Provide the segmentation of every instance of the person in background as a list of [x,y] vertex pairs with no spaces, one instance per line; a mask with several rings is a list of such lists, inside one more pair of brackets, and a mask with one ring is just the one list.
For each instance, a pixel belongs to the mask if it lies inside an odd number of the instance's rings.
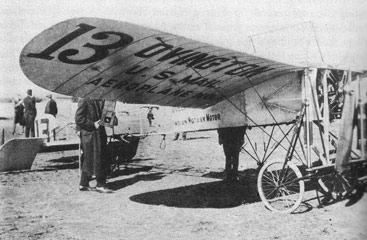
[[25,137],[29,138],[27,137],[30,137],[28,136],[35,137],[35,135],[34,122],[37,114],[36,105],[36,100],[34,96],[32,96],[32,90],[30,89],[28,90],[27,91],[27,97],[25,97],[23,101],[24,106],[24,110],[25,130]]
[[24,132],[25,123],[24,116],[24,107],[23,102],[19,95],[17,96],[19,97],[14,100],[14,116],[13,129],[13,133],[11,134],[15,135],[16,131],[16,124],[17,126],[18,122],[21,127],[21,133],[19,134],[23,134]]
[[46,105],[45,109],[45,113],[48,114],[50,114],[54,116],[55,118],[58,112],[57,103],[52,99],[52,95],[50,94],[46,96],[49,100]]
[[109,162],[107,156],[107,135],[104,127],[101,123],[102,110],[104,102],[102,100],[88,99],[79,99],[78,106],[75,116],[75,120],[77,128],[80,132],[81,148],[82,152],[81,163],[81,174],[79,188],[80,191],[90,191],[95,189],[90,187],[89,183],[93,175],[95,175],[97,183],[95,190],[101,193],[112,193],[113,191],[107,187],[106,179],[107,175]]
[[150,127],[152,127],[152,120],[154,120],[154,115],[152,111],[153,109],[154,108],[150,107],[148,112],[147,117],[149,124]]
[[224,128],[218,129],[218,136],[219,144],[223,146],[225,157],[225,180],[234,181],[239,181],[238,173],[239,159],[239,154],[244,143],[244,135],[246,132],[246,127],[230,127],[228,128]]

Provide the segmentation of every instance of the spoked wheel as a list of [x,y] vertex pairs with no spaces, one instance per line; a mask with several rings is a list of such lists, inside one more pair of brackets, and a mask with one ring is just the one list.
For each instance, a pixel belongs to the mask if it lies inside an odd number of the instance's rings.
[[275,162],[270,162],[264,165],[259,172],[257,184],[260,197],[265,206],[272,211],[290,213],[297,209],[301,203],[304,195],[305,187],[303,180],[299,180],[302,176],[302,175],[297,166],[290,162],[289,162],[284,166],[284,161],[279,161]]
[[344,175],[338,174],[335,171],[334,173],[327,175],[324,176],[319,179],[318,180],[318,184],[320,185],[322,193],[324,193],[325,197],[329,198],[331,200],[341,200],[347,197],[352,192],[356,185],[357,181],[356,182],[357,179],[354,172],[350,172],[348,175]]

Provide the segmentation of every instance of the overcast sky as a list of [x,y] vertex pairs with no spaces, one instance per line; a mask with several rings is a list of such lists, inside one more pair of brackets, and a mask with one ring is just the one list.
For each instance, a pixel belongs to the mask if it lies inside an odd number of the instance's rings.
[[[20,92],[23,96],[27,88],[34,88],[35,95],[44,96],[46,93],[29,81],[22,72],[19,65],[19,56],[22,49],[31,39],[44,30],[59,22],[72,18],[83,17],[97,17],[125,21],[137,24],[223,47],[256,54],[286,62],[298,61],[318,63],[324,62],[336,66],[357,68],[367,70],[367,1],[363,0],[327,1],[306,0],[296,1],[287,1],[283,0],[271,1],[259,0],[255,1],[233,0],[134,0],[130,1],[117,0],[0,0],[0,26],[1,30],[0,41],[0,98],[13,96]],[[252,36],[255,48],[251,45],[249,36]]]

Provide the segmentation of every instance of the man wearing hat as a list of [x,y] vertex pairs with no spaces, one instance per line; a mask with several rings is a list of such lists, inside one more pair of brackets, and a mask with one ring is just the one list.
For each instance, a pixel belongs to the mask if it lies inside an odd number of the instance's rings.
[[31,133],[31,137],[35,137],[35,135],[34,122],[37,114],[36,105],[36,101],[35,97],[32,96],[32,90],[30,89],[28,90],[27,91],[27,97],[25,97],[23,101],[24,106],[24,110],[25,130],[25,137],[27,137],[28,138]]
[[49,100],[46,105],[45,110],[45,114],[50,114],[54,116],[55,118],[58,112],[57,106],[56,102],[52,99],[52,95],[50,94],[46,96]]

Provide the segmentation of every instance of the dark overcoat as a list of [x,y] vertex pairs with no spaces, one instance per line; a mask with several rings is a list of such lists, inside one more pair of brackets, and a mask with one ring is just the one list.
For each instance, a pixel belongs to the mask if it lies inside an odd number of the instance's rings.
[[81,99],[78,103],[78,108],[76,112],[75,119],[76,124],[79,131],[80,129],[81,147],[83,152],[82,157],[82,171],[86,173],[91,176],[93,175],[98,176],[105,176],[107,169],[108,165],[108,161],[106,147],[107,139],[106,132],[104,126],[100,126],[97,130],[94,124],[97,121],[101,119],[102,110],[103,106],[103,102],[98,100],[86,99]]
[[15,112],[14,123],[18,123],[22,126],[25,126],[24,109],[24,108],[23,104],[20,104],[15,107]]
[[232,155],[232,153],[237,153],[241,150],[242,146],[244,143],[244,135],[246,132],[246,127],[231,127],[227,128],[224,128],[218,129],[219,144],[223,144],[223,148],[226,155]]
[[28,96],[23,100],[24,108],[24,114],[25,126],[29,128],[33,128],[37,112],[36,107],[36,100],[34,97]]
[[52,99],[50,99],[47,103],[45,108],[45,112],[46,114],[50,114],[54,116],[55,118],[58,112],[57,103]]

